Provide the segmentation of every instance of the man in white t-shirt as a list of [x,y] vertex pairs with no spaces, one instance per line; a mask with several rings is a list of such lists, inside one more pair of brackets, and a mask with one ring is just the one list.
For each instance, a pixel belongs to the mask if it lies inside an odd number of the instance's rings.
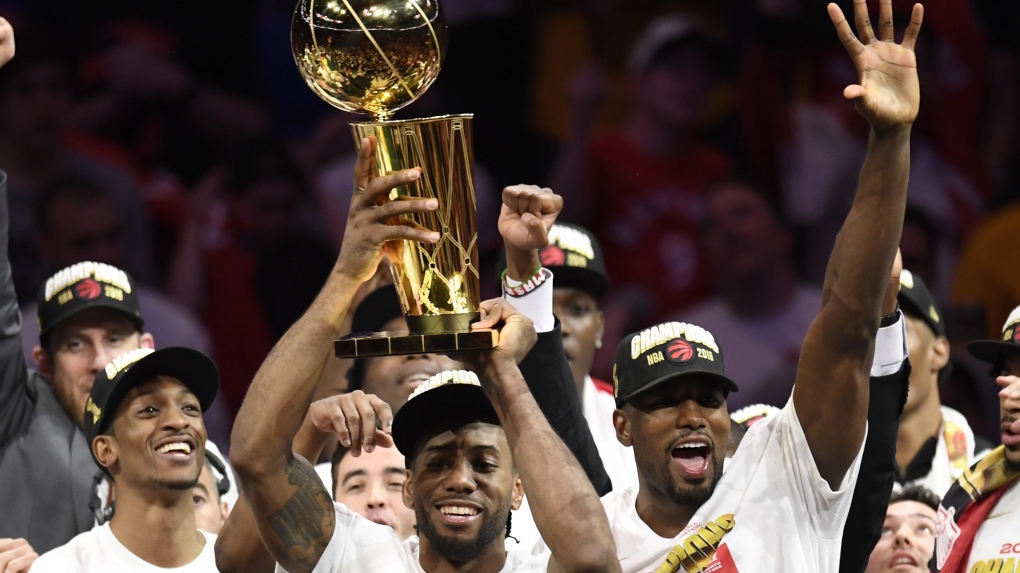
[[[434,198],[377,203],[395,187],[414,183],[421,175],[415,168],[372,179],[375,143],[370,137],[361,148],[355,173],[355,193],[338,262],[309,310],[287,332],[257,372],[236,419],[230,455],[261,538],[277,562],[288,571],[477,571],[481,572],[540,571],[619,571],[612,535],[596,494],[583,469],[554,432],[532,396],[517,366],[537,339],[533,323],[501,298],[481,304],[481,319],[472,328],[499,328],[496,348],[478,356],[463,355],[481,376],[461,371],[441,373],[419,385],[418,394],[402,407],[393,433],[409,467],[403,495],[405,504],[415,509],[420,535],[402,543],[391,528],[372,522],[334,502],[309,463],[292,453],[292,444],[314,393],[324,360],[333,350],[334,341],[359,286],[372,276],[383,255],[383,245],[397,238],[435,244],[440,234],[403,224],[387,225],[397,214],[430,212],[440,207]],[[357,391],[340,396],[330,427],[353,453],[390,445],[391,408],[379,398]],[[535,557],[506,549],[504,538],[510,511],[523,496],[522,484],[528,486],[532,513],[552,553]],[[476,407],[486,394],[491,401],[489,413],[452,400],[453,394],[468,394]],[[432,401],[433,391],[442,393],[441,405]],[[531,288],[548,276],[532,276]],[[541,224],[531,210],[526,215]]]
[[197,529],[192,490],[204,466],[206,433],[201,412],[214,400],[220,380],[214,363],[201,352],[181,347],[169,347],[161,350],[137,349],[114,359],[96,378],[85,409],[84,432],[91,446],[92,458],[116,484],[117,508],[110,522],[78,535],[66,544],[42,555],[31,568],[36,573],[76,571],[80,573],[177,571],[191,573],[215,572],[214,535]]
[[1000,389],[1001,444],[967,470],[945,494],[938,514],[936,552],[930,564],[931,571],[947,573],[998,572],[1014,571],[1020,560],[1020,307],[1016,307],[1007,318],[1000,340],[975,341],[968,344],[968,351],[975,357],[990,364]]
[[841,535],[851,501],[866,430],[872,350],[903,221],[909,168],[909,130],[919,107],[919,91],[913,49],[924,11],[916,5],[902,45],[892,42],[891,0],[883,0],[878,27],[881,39],[872,31],[865,3],[855,4],[859,41],[836,4],[827,7],[838,34],[861,73],[860,82],[844,91],[872,127],[871,140],[854,203],[834,248],[823,289],[822,308],[809,329],[802,348],[793,395],[777,416],[764,419],[750,428],[723,474],[723,462],[730,426],[725,397],[737,387],[724,373],[720,346],[708,330],[684,322],[664,323],[627,337],[618,347],[614,364],[614,387],[618,405],[614,420],[619,440],[634,449],[640,487],[613,493],[603,499],[616,541],[621,564],[627,573],[712,571],[717,573],[832,572],[838,570]]

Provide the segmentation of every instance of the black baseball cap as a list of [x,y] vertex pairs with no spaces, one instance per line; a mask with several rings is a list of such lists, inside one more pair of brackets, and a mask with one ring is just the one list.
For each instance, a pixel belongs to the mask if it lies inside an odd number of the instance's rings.
[[908,270],[903,269],[900,276],[900,289],[897,297],[903,311],[908,314],[924,321],[936,335],[942,337],[946,336],[945,327],[942,315],[932,294],[921,277],[912,273]]
[[1003,327],[1001,340],[981,340],[970,342],[967,347],[968,352],[977,359],[990,364],[997,369],[1011,354],[1020,353],[1020,305],[1010,313]]
[[437,374],[421,384],[411,395],[408,400],[396,413],[393,424],[393,439],[396,447],[405,457],[409,468],[415,454],[414,449],[433,427],[452,416],[459,416],[497,425],[501,424],[491,403],[485,394],[475,373],[467,370],[448,370]]
[[599,242],[591,232],[583,227],[564,223],[556,223],[551,228],[548,235],[550,244],[542,249],[539,254],[542,265],[554,273],[555,286],[576,288],[592,293],[597,299],[610,289],[611,282],[606,270],[605,262]]
[[209,409],[217,393],[219,380],[217,368],[211,359],[199,351],[183,347],[169,347],[158,350],[141,348],[131,351],[116,358],[97,374],[89,397],[87,401],[83,427],[85,435],[90,446],[95,438],[107,429],[119,404],[131,389],[158,376],[167,376],[177,379],[196,395],[203,412]]
[[367,295],[360,303],[355,311],[352,321],[352,333],[366,333],[380,331],[385,324],[395,318],[404,316],[401,307],[395,285],[387,284],[376,289]]
[[114,266],[103,263],[87,261],[74,264],[55,273],[42,285],[37,295],[37,317],[41,341],[45,339],[57,325],[75,313],[92,308],[108,308],[119,311],[134,323],[139,330],[144,327],[134,281],[127,272]]
[[666,322],[629,335],[622,340],[617,349],[613,367],[614,393],[618,406],[622,406],[627,400],[664,382],[685,376],[696,375],[705,376],[719,381],[726,392],[735,392],[739,387],[725,374],[722,352],[711,333],[702,327],[682,322]]

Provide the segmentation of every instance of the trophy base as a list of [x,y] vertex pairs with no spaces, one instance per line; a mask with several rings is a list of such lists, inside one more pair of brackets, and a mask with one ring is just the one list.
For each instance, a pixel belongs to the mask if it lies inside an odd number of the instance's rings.
[[354,334],[335,340],[334,348],[336,356],[341,359],[399,355],[428,354],[437,353],[442,354],[459,351],[486,350],[494,348],[498,342],[498,331],[487,329],[465,332],[412,333],[408,331],[394,331],[365,334]]

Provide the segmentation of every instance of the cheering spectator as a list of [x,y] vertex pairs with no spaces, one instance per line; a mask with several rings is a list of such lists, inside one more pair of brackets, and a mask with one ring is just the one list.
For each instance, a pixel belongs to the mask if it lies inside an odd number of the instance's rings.
[[936,524],[939,501],[939,496],[920,486],[910,486],[893,495],[890,500],[880,541],[871,554],[865,573],[929,573],[928,563],[934,553]]

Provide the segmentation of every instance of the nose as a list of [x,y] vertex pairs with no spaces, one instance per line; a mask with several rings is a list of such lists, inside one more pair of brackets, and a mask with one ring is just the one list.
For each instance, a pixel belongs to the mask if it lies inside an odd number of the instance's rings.
[[90,367],[91,372],[95,374],[103,370],[117,355],[112,352],[102,344],[93,344],[92,346],[94,349],[93,361]]
[[701,408],[695,400],[686,400],[676,407],[677,416],[676,421],[677,428],[688,428],[696,430],[707,427],[707,420]]
[[368,494],[366,503],[369,509],[380,509],[386,507],[385,486],[376,481],[373,481],[369,486]]
[[447,491],[462,493],[469,493],[474,491],[476,487],[472,468],[470,464],[467,460],[462,460],[453,464],[444,478],[444,484]]
[[190,423],[188,419],[175,404],[170,404],[162,410],[161,422],[164,429],[173,430],[179,430],[189,426]]
[[914,545],[914,541],[908,524],[902,524],[896,531],[895,544],[910,547]]

